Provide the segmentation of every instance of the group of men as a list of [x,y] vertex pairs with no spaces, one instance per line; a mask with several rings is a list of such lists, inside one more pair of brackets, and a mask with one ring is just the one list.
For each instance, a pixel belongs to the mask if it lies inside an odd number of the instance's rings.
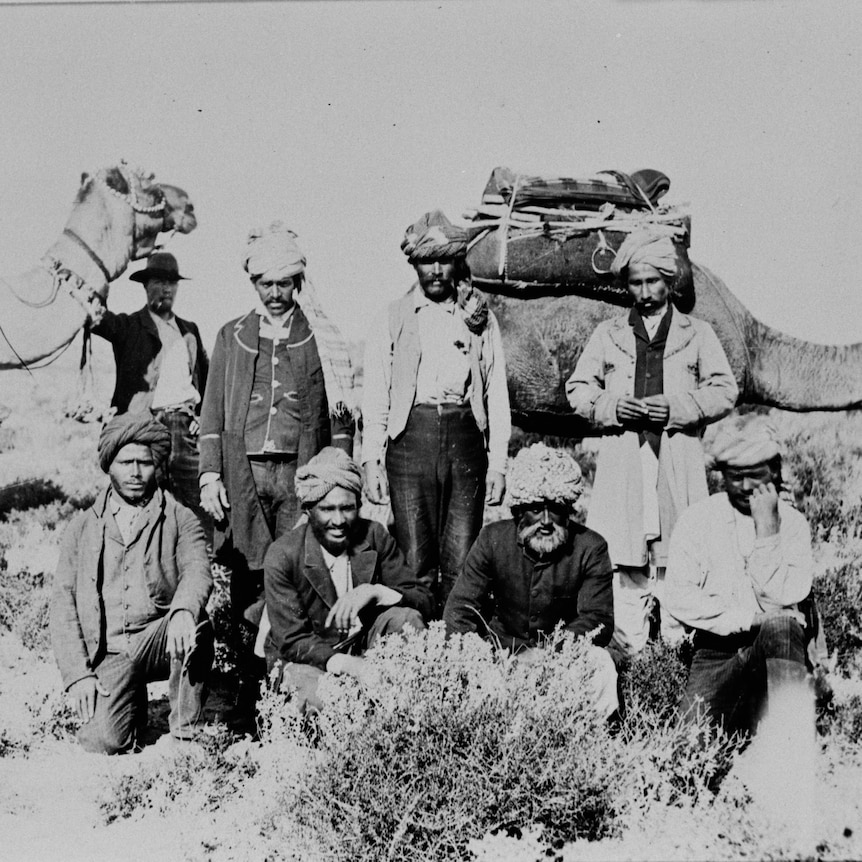
[[[613,268],[632,296],[633,308],[598,326],[565,387],[572,407],[603,436],[585,527],[574,518],[584,482],[578,464],[567,452],[538,444],[520,450],[507,471],[510,413],[500,327],[466,268],[467,232],[433,210],[407,229],[402,246],[417,281],[377,325],[365,353],[361,456],[353,458],[358,411],[347,346],[320,306],[294,234],[279,223],[250,233],[243,263],[258,299],[254,309],[220,328],[209,364],[196,326],[172,313],[180,272],[174,256],[157,251],[134,279],[145,283],[147,306],[133,315],[107,314],[95,331],[112,341],[117,365],[114,418],[102,430],[98,454],[111,486],[67,528],[55,582],[50,624],[58,664],[82,723],[80,740],[90,751],[124,752],[142,744],[148,680],[169,677],[170,731],[176,741],[193,738],[200,724],[214,642],[205,607],[212,585],[209,564],[213,551],[226,555],[232,569],[231,602],[236,618],[259,630],[270,676],[307,711],[322,708],[317,685],[324,674],[350,674],[372,687],[376,676],[362,655],[380,637],[443,618],[448,634],[479,633],[515,653],[527,665],[557,626],[589,640],[595,671],[588,696],[609,719],[620,711],[615,660],[642,650],[659,613],[661,633],[672,639],[693,628],[695,653],[683,707],[692,715],[701,709],[730,729],[752,729],[769,679],[805,679],[808,627],[802,607],[811,590],[811,548],[805,518],[779,500],[781,459],[775,435],[762,417],[745,416],[716,437],[713,462],[724,474],[726,493],[707,496],[703,427],[731,412],[739,391],[723,351],[709,324],[678,311],[671,303],[678,264],[671,240],[657,233],[635,232],[621,245]],[[363,490],[370,503],[391,503],[391,528],[359,516]],[[482,527],[485,507],[506,501],[513,517]]]

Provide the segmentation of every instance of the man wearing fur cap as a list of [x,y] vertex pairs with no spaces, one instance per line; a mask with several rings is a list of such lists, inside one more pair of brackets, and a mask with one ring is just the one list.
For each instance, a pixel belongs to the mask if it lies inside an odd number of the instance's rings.
[[216,339],[201,416],[200,451],[201,504],[215,520],[219,539],[228,540],[229,560],[233,573],[231,592],[234,611],[256,626],[262,610],[263,560],[269,544],[294,526],[300,513],[294,490],[296,471],[330,443],[350,453],[353,444],[354,416],[353,370],[345,341],[322,310],[312,285],[305,275],[306,259],[297,244],[295,234],[277,222],[262,230],[250,231],[243,264],[259,300],[253,310],[223,326]]
[[[654,598],[660,607],[668,545],[679,513],[708,494],[700,437],[705,426],[732,411],[739,390],[723,350],[709,323],[682,313],[669,302],[678,265],[672,239],[650,230],[633,232],[619,248],[612,270],[625,282],[634,306],[630,311],[599,324],[588,341],[565,390],[575,413],[589,421],[602,437],[587,524],[606,538],[614,568],[615,644],[625,655],[639,652],[648,640]],[[673,641],[682,631],[667,614],[661,614],[661,633]]]
[[559,623],[573,635],[591,638],[597,668],[595,697],[599,709],[608,717],[618,708],[614,662],[604,647],[610,642],[613,631],[612,568],[605,541],[598,534],[572,520],[573,508],[584,487],[579,466],[569,454],[540,444],[521,450],[515,459],[508,482],[508,502],[514,518],[490,524],[482,529],[448,598],[443,616],[449,633],[477,632],[516,652],[522,661],[528,661]]
[[128,751],[140,745],[147,720],[147,682],[169,678],[170,724],[171,737],[182,740],[193,737],[201,720],[213,650],[212,630],[204,610],[212,585],[204,532],[195,514],[156,486],[156,470],[170,454],[171,431],[147,413],[120,415],[104,427],[99,442],[99,463],[110,478],[110,485],[90,507],[76,515],[64,533],[51,601],[50,626],[53,647],[65,686],[82,723],[77,737],[87,751],[111,754]]
[[405,296],[389,305],[386,319],[370,337],[366,351],[363,410],[364,434],[362,459],[368,498],[374,504],[391,500],[395,535],[413,571],[435,592],[439,614],[472,543],[481,527],[485,503],[499,505],[504,493],[508,441],[511,428],[503,350],[498,326],[483,297],[472,288],[466,266],[467,234],[438,211],[428,213],[407,230],[402,246],[419,279]]
[[781,455],[775,432],[765,417],[750,414],[728,421],[717,433],[711,449],[713,463],[723,474],[726,491],[701,500],[681,515],[671,541],[663,606],[679,621],[693,628],[695,653],[682,707],[686,713],[698,709],[730,731],[752,731],[765,702],[781,689],[794,688],[807,692],[805,605],[811,591],[813,564],[809,525],[803,515],[778,498],[781,487]]
[[403,631],[406,626],[421,630],[431,609],[431,594],[413,578],[393,538],[381,524],[358,517],[362,481],[359,466],[342,450],[328,446],[297,471],[295,483],[297,497],[308,520],[270,545],[265,561],[265,588],[267,612],[271,626],[264,648],[269,670],[280,676],[283,690],[295,689],[302,708],[318,709],[317,685],[325,672],[349,674],[370,685],[374,677],[361,653],[381,635]]

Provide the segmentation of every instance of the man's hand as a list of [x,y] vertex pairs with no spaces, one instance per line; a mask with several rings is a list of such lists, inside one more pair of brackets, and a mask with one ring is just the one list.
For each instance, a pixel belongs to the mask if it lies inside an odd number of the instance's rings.
[[110,692],[106,690],[95,677],[86,677],[73,684],[68,691],[69,696],[72,700],[77,717],[84,723],[88,722],[94,717],[97,695],[109,696]]
[[641,400],[633,397],[625,396],[621,396],[617,404],[616,413],[618,421],[624,424],[628,422],[639,422],[648,417],[648,410]]
[[373,688],[379,684],[379,673],[362,657],[337,653],[328,660],[326,667],[326,672],[337,674],[344,674],[354,677],[366,688]]
[[667,398],[664,394],[658,394],[644,397],[641,403],[646,408],[649,421],[662,426],[666,425],[669,418],[669,402]]
[[757,613],[752,624],[752,628],[757,628],[763,625],[768,619],[773,618],[789,617],[795,620],[804,628],[806,624],[805,616],[802,612],[791,608],[783,608],[781,609]]
[[518,665],[528,667],[535,664],[541,657],[541,649],[533,647],[535,648],[527,648],[519,651],[516,656]]
[[500,472],[493,470],[488,470],[486,478],[486,489],[485,502],[492,506],[500,505],[503,499],[505,491],[505,476]]
[[180,610],[173,614],[168,624],[167,633],[167,652],[173,660],[181,660],[188,654],[194,642],[195,624],[194,618],[191,612],[187,610]]
[[225,488],[220,478],[201,486],[200,497],[201,507],[218,522],[225,520],[225,512],[230,506]]
[[368,461],[363,465],[366,495],[368,499],[372,504],[381,505],[389,502],[387,480],[384,471],[379,461]]
[[352,628],[359,623],[359,614],[366,606],[377,603],[380,597],[380,585],[376,584],[365,583],[357,586],[338,599],[332,607],[325,621],[325,628],[333,627],[338,631],[346,634]]
[[756,537],[761,538],[772,536],[779,532],[780,522],[778,511],[778,493],[772,481],[755,487],[749,498],[750,511],[754,522]]

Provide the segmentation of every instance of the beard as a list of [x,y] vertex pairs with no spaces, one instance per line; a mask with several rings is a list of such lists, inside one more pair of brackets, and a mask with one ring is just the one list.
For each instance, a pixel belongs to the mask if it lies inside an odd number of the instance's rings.
[[353,536],[352,531],[349,526],[345,531],[342,537],[336,538],[330,535],[327,531],[326,527],[317,522],[314,517],[309,516],[309,525],[314,536],[322,547],[334,556],[338,556],[351,546]]
[[534,554],[539,557],[544,557],[548,556],[564,545],[568,537],[568,528],[562,525],[553,525],[552,532],[548,533],[540,532],[542,525],[537,523],[519,530],[518,534],[520,542],[524,545]]

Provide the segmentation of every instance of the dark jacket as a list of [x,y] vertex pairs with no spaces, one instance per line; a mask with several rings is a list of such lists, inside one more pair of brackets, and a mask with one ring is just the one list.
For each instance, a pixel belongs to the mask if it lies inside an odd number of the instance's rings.
[[[227,323],[219,331],[213,351],[208,385],[203,402],[199,440],[199,473],[215,472],[220,474],[227,490],[229,503],[228,522],[217,526],[221,538],[230,537],[235,548],[246,558],[249,568],[260,569],[267,549],[273,538],[258,499],[245,444],[245,425],[254,379],[255,364],[258,353],[259,315],[254,311]],[[296,306],[289,342],[301,412],[301,425],[297,464],[303,466],[338,434],[350,434],[348,438],[334,441],[351,454],[353,423],[350,417],[330,418],[322,368],[312,333],[305,315]]]
[[[63,536],[50,604],[50,632],[54,651],[65,687],[85,677],[94,675],[93,668],[102,657],[106,628],[105,615],[112,610],[105,606],[102,591],[106,521],[112,517],[107,505],[109,490],[100,494],[92,505],[73,518]],[[155,613],[162,616],[181,610],[189,610],[197,620],[205,606],[212,587],[212,578],[203,530],[196,515],[176,501],[170,494],[157,490],[146,511],[146,521],[141,527],[146,533],[136,545],[136,572],[146,580]]]
[[605,541],[598,533],[572,522],[568,543],[548,560],[537,562],[530,559],[518,543],[516,523],[512,520],[505,520],[483,527],[467,557],[462,574],[458,578],[445,605],[444,618],[448,632],[462,633],[471,632],[496,636],[504,646],[513,650],[540,645],[540,636],[550,634],[558,623],[577,636],[600,629],[593,641],[598,646],[608,645],[613,632],[612,568]]
[[[160,369],[162,343],[155,323],[147,307],[131,314],[117,314],[106,310],[101,321],[92,331],[112,343],[116,367],[116,380],[111,405],[116,408],[118,414],[142,412],[150,409]],[[203,399],[207,379],[208,363],[197,325],[179,317],[175,317],[180,332],[184,337],[188,332],[194,337],[197,349],[197,357],[192,377],[192,383]]]
[[[269,669],[279,660],[313,665],[323,670],[335,651],[333,647],[343,636],[335,630],[324,628],[327,615],[338,598],[319,544],[307,523],[302,523],[273,543],[266,555],[264,570],[266,604],[272,628],[264,646]],[[416,609],[428,620],[432,609],[431,594],[415,580],[393,538],[380,523],[359,518],[355,526],[355,541],[349,555],[354,586],[366,583],[380,583],[401,593],[400,606]],[[362,614],[363,626],[369,625],[378,609],[371,608],[369,618]]]

